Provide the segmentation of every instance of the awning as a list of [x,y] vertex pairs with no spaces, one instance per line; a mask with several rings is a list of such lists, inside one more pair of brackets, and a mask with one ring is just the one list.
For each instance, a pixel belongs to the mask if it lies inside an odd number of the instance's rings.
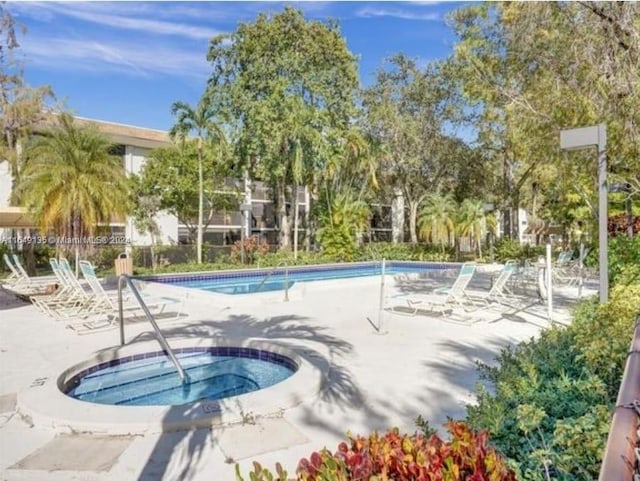
[[37,226],[24,207],[0,207],[0,228],[33,228]]

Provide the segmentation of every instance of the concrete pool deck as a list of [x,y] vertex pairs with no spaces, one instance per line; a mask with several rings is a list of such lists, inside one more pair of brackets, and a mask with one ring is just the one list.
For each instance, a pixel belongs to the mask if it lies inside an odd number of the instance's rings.
[[[277,294],[245,296],[190,295],[185,310],[189,317],[159,323],[168,339],[201,338],[243,339],[282,344],[299,353],[324,373],[320,392],[293,407],[261,417],[247,410],[240,423],[176,432],[115,435],[93,432],[79,432],[62,424],[54,428],[29,417],[18,408],[24,392],[41,389],[75,363],[119,342],[118,329],[80,335],[36,310],[33,306],[0,291],[0,480],[183,480],[234,481],[236,461],[244,474],[255,460],[271,468],[279,461],[293,474],[300,458],[325,446],[333,451],[347,430],[359,435],[396,426],[409,433],[415,430],[415,419],[419,414],[439,428],[448,416],[463,417],[465,404],[473,402],[472,390],[478,378],[475,361],[492,362],[502,347],[532,338],[549,325],[544,304],[531,305],[518,312],[481,311],[474,314],[455,313],[449,321],[438,314],[405,316],[383,312],[384,335],[376,334],[370,322],[379,322],[380,277],[319,282],[298,287],[287,303]],[[569,321],[569,309],[577,297],[577,289],[563,288],[555,291],[554,321],[564,323]],[[129,322],[126,333],[127,341],[148,341],[152,336],[148,322]],[[400,288],[391,276],[387,276],[387,306]],[[435,286],[436,279],[422,279],[414,285],[417,290]],[[480,289],[487,286],[488,275],[480,273],[474,281]],[[166,294],[164,286],[150,285],[151,293]],[[596,293],[593,285],[582,296]]]

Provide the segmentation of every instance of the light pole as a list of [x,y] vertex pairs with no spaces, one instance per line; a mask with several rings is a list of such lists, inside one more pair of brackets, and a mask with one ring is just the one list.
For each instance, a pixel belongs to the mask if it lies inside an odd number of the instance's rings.
[[607,303],[609,286],[608,277],[608,231],[607,222],[608,218],[607,183],[606,138],[606,127],[603,123],[595,126],[560,131],[560,147],[565,150],[576,150],[591,147],[597,147],[598,163],[598,181],[599,203],[598,217],[599,233],[599,261],[600,283],[600,303]]

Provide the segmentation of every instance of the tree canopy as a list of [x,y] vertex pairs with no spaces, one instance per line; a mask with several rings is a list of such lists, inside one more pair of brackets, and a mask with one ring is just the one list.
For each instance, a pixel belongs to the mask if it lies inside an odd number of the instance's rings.
[[129,211],[129,187],[120,157],[110,154],[111,142],[91,126],[77,126],[69,114],[59,116],[57,124],[43,135],[36,138],[26,149],[27,163],[18,189],[21,199],[33,214],[41,231],[46,234],[50,229],[64,235],[78,237],[95,233],[99,224],[107,224],[119,217],[123,218]]
[[286,189],[289,185],[311,184],[316,173],[326,167],[331,151],[340,146],[355,113],[355,96],[358,85],[356,57],[349,51],[336,23],[306,20],[299,10],[287,6],[283,12],[273,15],[260,14],[253,23],[241,23],[233,33],[218,36],[211,41],[208,57],[212,65],[207,94],[232,123],[235,134],[238,159],[251,175],[266,181],[274,189],[278,212],[281,245],[287,246],[289,242],[291,212],[287,212],[286,203],[293,204],[292,189]]

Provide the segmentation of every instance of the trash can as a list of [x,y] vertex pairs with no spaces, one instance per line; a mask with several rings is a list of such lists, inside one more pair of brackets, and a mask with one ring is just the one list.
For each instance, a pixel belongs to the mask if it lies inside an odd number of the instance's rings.
[[123,274],[132,275],[133,273],[133,259],[126,253],[122,253],[118,255],[115,261],[115,273],[117,277]]

